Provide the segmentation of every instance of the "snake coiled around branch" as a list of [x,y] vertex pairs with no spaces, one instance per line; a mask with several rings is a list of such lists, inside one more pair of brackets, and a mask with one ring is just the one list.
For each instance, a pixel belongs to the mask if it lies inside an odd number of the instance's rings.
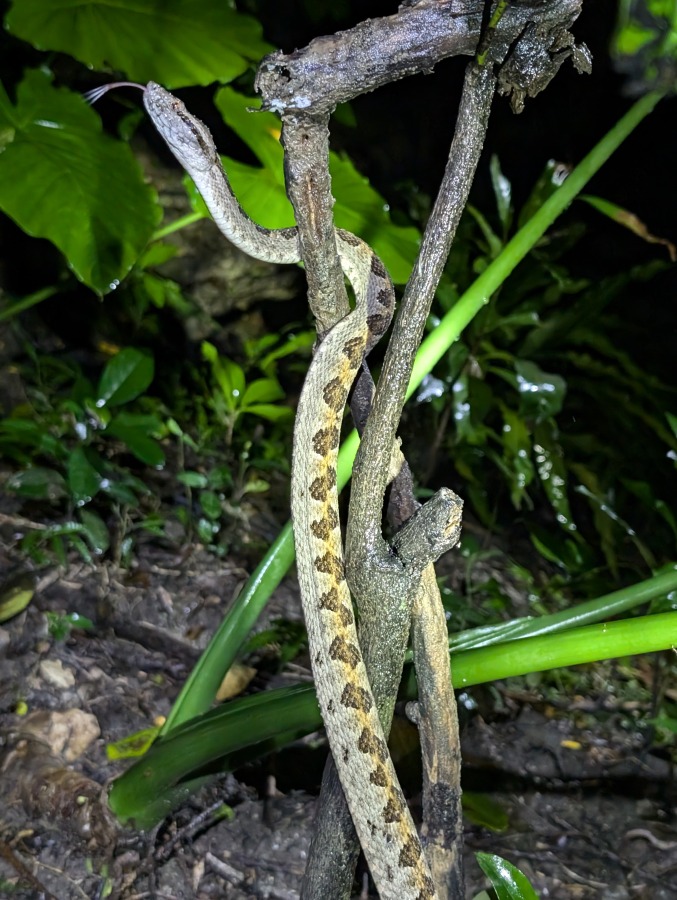
[[[350,594],[344,574],[344,557],[339,519],[336,468],[342,417],[348,394],[366,352],[386,330],[392,315],[395,291],[382,262],[364,242],[348,232],[337,230],[337,247],[342,267],[356,295],[356,308],[329,331],[314,354],[300,397],[294,433],[291,491],[291,501],[298,574],[317,695],[335,762],[356,829],[382,900],[434,900],[435,890],[419,839],[391,761],[358,642]],[[208,129],[188,112],[181,101],[152,81],[144,90],[144,104],[152,120],[178,161],[193,179],[219,229],[231,242],[256,259],[279,263],[295,263],[301,260],[297,228],[269,230],[257,225],[244,213],[235,197]]]

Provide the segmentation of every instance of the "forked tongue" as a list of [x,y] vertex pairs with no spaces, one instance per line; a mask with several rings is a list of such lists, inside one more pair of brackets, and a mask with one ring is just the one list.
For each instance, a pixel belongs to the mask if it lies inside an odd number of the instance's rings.
[[128,81],[120,81],[102,85],[86,92],[85,92],[83,96],[92,105],[98,101],[102,96],[110,90],[116,88],[128,86],[140,89],[140,90],[145,91],[146,89],[145,85]]

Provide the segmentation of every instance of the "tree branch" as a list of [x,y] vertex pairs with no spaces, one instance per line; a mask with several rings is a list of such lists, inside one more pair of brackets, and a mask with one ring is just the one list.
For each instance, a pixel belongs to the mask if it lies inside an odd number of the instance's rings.
[[[306,47],[288,54],[278,51],[264,58],[257,73],[256,88],[262,95],[264,108],[284,114],[330,114],[338,104],[415,73],[430,73],[436,64],[449,57],[474,54],[478,45],[486,3],[482,0],[421,0],[402,4],[395,15],[363,21],[351,29],[315,39]],[[492,55],[496,59],[505,57],[511,44],[517,41],[530,23],[538,22],[540,42],[545,34],[558,30],[564,35],[580,13],[582,0],[536,0],[521,3],[516,0],[509,5],[500,22],[500,28],[492,38]],[[566,41],[558,49],[564,50]]]

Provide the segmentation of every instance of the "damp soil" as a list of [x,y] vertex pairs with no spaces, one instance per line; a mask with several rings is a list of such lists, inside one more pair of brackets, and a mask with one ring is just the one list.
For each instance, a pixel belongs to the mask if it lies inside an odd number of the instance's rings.
[[[31,605],[0,628],[0,895],[18,898],[55,898],[59,900],[168,898],[295,898],[299,895],[326,746],[321,734],[210,783],[150,833],[120,828],[106,808],[106,789],[129,763],[109,760],[105,747],[161,720],[249,571],[250,564],[219,560],[200,546],[177,551],[142,545],[133,569],[76,563],[42,573]],[[559,704],[546,703],[537,692],[497,684],[478,696],[463,728],[464,787],[469,797],[488,794],[501,813],[474,810],[465,822],[465,862],[468,899],[487,886],[474,858],[477,851],[500,854],[526,872],[540,897],[677,900],[677,823],[674,816],[676,794],[670,766],[641,731],[628,726],[628,709],[610,710],[603,696],[561,697]],[[254,659],[248,692],[310,679],[306,657],[279,672]],[[301,620],[296,582],[291,576],[279,587],[257,628],[276,618]],[[75,612],[90,618],[95,628],[57,640],[48,632],[47,614]],[[355,883],[355,895],[372,896],[362,867]],[[417,780],[402,757],[403,781],[413,786]],[[415,788],[410,793],[414,815],[418,810]]]

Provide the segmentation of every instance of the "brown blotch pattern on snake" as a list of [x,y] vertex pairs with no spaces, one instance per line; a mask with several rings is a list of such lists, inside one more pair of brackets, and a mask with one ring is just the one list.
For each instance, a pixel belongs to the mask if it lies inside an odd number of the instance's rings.
[[384,821],[390,824],[400,821],[402,818],[404,810],[404,805],[401,798],[394,794],[392,794],[383,810]]
[[421,847],[415,840],[409,839],[403,846],[400,853],[399,862],[400,866],[405,867],[413,867],[417,865],[421,854]]
[[372,783],[380,787],[386,787],[388,783],[388,774],[383,766],[379,765],[376,769],[371,772],[369,778]]
[[351,608],[347,606],[342,604],[338,610],[340,623],[344,628],[352,624],[354,620],[353,614]]
[[380,337],[387,329],[389,322],[389,317],[386,316],[379,313],[375,313],[367,317],[367,322],[369,329],[373,336]]
[[344,689],[341,695],[340,701],[343,706],[357,709],[367,713],[372,709],[372,701],[371,697],[367,691],[359,686],[350,683],[345,685]]
[[339,522],[337,513],[333,508],[329,507],[321,519],[313,521],[310,526],[312,531],[315,536],[324,541],[328,540],[332,533],[338,526]]
[[323,389],[323,397],[325,402],[330,408],[336,412],[342,411],[345,401],[345,390],[340,378],[336,377],[326,383]]
[[338,446],[340,438],[340,433],[338,427],[333,426],[325,428],[319,429],[312,438],[313,448],[318,455],[324,457],[331,450]]
[[417,900],[434,900],[435,896],[436,896],[434,883],[429,876],[425,876],[424,880],[424,884],[416,899]]
[[320,609],[325,609],[335,613],[339,611],[341,605],[337,588],[333,586],[330,590],[321,595],[319,602]]
[[325,518],[318,520],[312,522],[310,527],[314,536],[323,541],[327,541],[331,535],[334,529],[326,516]]
[[359,246],[362,242],[358,237],[353,234],[342,229],[339,229],[338,232],[340,237],[343,242],[349,245],[354,247]]
[[342,348],[343,353],[347,356],[352,366],[356,367],[360,365],[364,352],[364,342],[363,338],[358,336],[347,341]]
[[344,663],[353,669],[357,666],[361,659],[361,655],[357,647],[344,639],[342,636],[336,636],[329,647],[329,656],[334,660],[338,660]]
[[362,732],[358,741],[358,749],[363,753],[376,756],[381,762],[385,762],[388,757],[387,745],[372,732],[365,728]]
[[330,467],[323,476],[317,477],[310,485],[309,490],[311,497],[315,500],[321,502],[325,501],[330,490],[335,482],[335,470]]
[[344,576],[344,568],[343,561],[332,553],[328,552],[322,556],[318,557],[314,560],[314,567],[319,572],[329,575],[336,581],[340,581]]
[[387,273],[385,268],[381,260],[374,254],[372,254],[371,259],[371,270],[376,276],[384,279],[387,278]]

